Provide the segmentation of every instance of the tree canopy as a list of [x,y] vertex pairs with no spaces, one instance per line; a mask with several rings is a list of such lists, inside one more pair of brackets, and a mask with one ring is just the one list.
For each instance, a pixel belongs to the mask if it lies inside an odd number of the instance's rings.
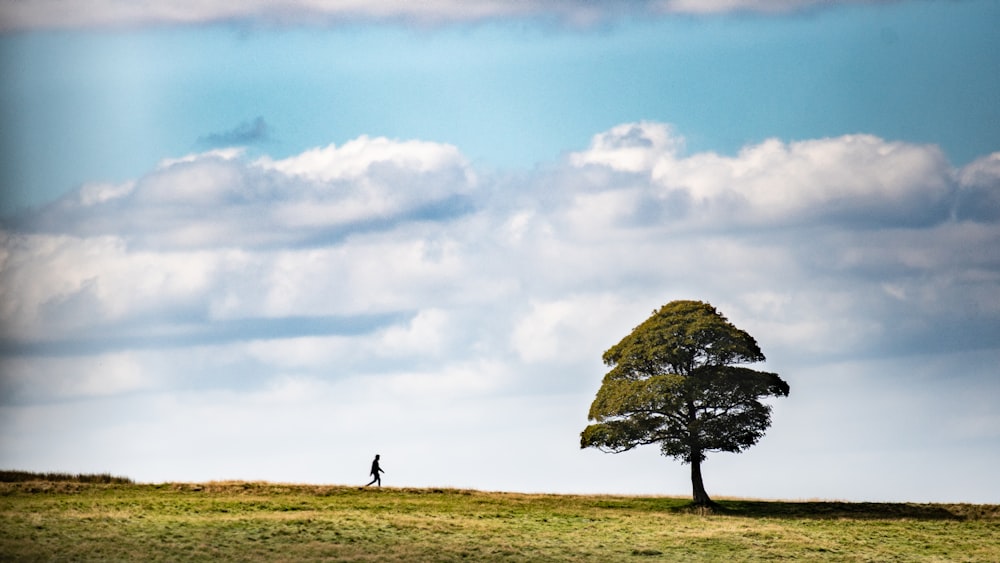
[[700,301],[674,301],[663,306],[603,355],[604,363],[610,367],[590,408],[589,419],[594,422],[581,433],[581,448],[594,447],[604,451],[618,453],[643,445],[659,443],[662,454],[691,464],[694,501],[698,504],[711,504],[702,482],[700,464],[711,451],[741,452],[759,441],[771,423],[771,406],[762,402],[763,398],[789,395],[789,385],[776,374],[751,369],[738,365],[765,361],[765,357],[753,337],[733,325],[711,305]]

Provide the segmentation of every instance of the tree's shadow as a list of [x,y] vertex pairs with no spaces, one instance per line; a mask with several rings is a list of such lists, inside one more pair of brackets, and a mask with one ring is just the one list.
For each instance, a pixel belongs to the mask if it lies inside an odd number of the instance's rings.
[[735,500],[721,500],[706,508],[693,505],[686,506],[683,510],[698,513],[757,518],[834,519],[881,520],[951,520],[992,519],[1000,518],[1000,507],[990,505],[889,503],[855,502],[828,502],[812,501],[802,502]]
[[712,502],[709,506],[700,506],[691,501],[673,497],[648,497],[650,498],[615,499],[611,498],[600,501],[597,505],[604,508],[685,514],[709,517],[722,516],[751,518],[806,519],[899,520],[940,520],[963,521],[982,520],[1000,522],[1000,505],[990,504],[943,504],[854,502],[830,501],[779,501],[740,499],[725,499]]

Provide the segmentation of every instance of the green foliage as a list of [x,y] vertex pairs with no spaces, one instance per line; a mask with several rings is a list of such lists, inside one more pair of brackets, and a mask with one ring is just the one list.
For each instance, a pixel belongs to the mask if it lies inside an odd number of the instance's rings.
[[73,561],[318,561],[625,561],[648,557],[663,561],[989,561],[1000,561],[1000,507],[984,505],[942,505],[721,500],[713,510],[695,509],[685,499],[667,498],[494,493],[448,489],[364,489],[348,487],[232,482],[196,484],[125,485],[30,481],[0,484],[0,561],[68,560]]
[[614,367],[609,374],[615,378],[642,378],[665,373],[673,373],[688,377],[699,366],[717,366],[765,361],[765,359],[756,342],[749,334],[735,327],[711,305],[698,301],[674,301],[666,304],[603,355],[605,364]]
[[771,406],[762,402],[764,398],[788,396],[790,386],[777,375],[736,365],[764,361],[765,357],[752,336],[734,326],[711,305],[697,301],[674,301],[662,307],[603,355],[603,360],[610,368],[590,408],[589,419],[595,421],[581,433],[581,447],[592,447],[611,452],[622,452],[637,446],[658,443],[664,455],[689,463],[700,463],[709,451],[740,452],[758,442],[771,422]]

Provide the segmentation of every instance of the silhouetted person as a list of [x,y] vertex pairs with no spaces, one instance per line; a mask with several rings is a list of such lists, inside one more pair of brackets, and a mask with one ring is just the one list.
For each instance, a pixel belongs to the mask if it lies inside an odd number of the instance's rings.
[[385,472],[380,468],[379,463],[379,459],[380,457],[377,453],[371,465],[371,475],[373,476],[373,480],[366,485],[367,486],[377,482],[379,487],[381,486],[380,474]]

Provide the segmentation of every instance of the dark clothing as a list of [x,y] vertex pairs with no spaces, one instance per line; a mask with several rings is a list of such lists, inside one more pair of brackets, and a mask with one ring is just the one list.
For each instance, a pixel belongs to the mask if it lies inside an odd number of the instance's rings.
[[372,481],[367,484],[366,486],[376,483],[381,487],[380,472],[384,472],[379,465],[379,456],[376,456],[372,463],[371,469],[370,473],[373,477]]

